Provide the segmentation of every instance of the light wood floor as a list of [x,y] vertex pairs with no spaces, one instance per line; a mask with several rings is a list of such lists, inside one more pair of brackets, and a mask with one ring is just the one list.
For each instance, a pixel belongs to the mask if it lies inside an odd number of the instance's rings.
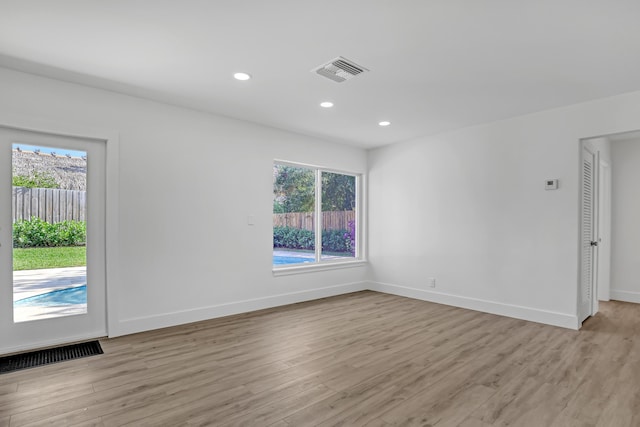
[[8,374],[0,375],[0,426],[46,425],[147,426],[213,425],[218,426],[365,426],[408,425],[478,427],[497,426],[640,426],[640,305],[610,302],[601,305],[601,313],[587,321],[579,332],[372,292],[353,294],[103,341],[104,355]]

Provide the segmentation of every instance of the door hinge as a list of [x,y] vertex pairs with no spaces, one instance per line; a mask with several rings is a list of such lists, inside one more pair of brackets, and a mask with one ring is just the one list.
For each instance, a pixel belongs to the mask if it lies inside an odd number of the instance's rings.
[[598,246],[598,242],[596,241],[591,241],[590,244],[591,246],[596,247]]

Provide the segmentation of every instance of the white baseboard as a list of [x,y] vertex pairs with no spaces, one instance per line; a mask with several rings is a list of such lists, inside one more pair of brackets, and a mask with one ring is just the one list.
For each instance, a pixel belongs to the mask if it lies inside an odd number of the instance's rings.
[[366,282],[355,282],[345,284],[290,293],[233,302],[202,308],[161,314],[152,316],[125,319],[110,327],[109,337],[113,337],[190,323],[221,317],[264,309],[323,298],[360,291],[367,290]]
[[635,303],[640,303],[640,292],[628,291],[623,291],[611,289],[610,294],[610,299],[619,301]]
[[[479,299],[385,283],[368,281],[351,283],[259,298],[227,303],[198,309],[159,314],[152,316],[125,319],[110,327],[109,336],[114,337],[211,319],[312,300],[360,291],[369,290],[417,299],[514,318],[556,326],[577,330],[580,325],[575,315],[549,311]],[[612,299],[629,300],[621,298],[612,289]],[[635,298],[632,302],[640,302],[640,294],[635,294]]]
[[580,325],[578,321],[577,316],[563,313],[549,311],[473,298],[457,296],[455,295],[378,282],[367,282],[368,289],[375,291],[427,301],[504,316],[540,323],[577,330]]

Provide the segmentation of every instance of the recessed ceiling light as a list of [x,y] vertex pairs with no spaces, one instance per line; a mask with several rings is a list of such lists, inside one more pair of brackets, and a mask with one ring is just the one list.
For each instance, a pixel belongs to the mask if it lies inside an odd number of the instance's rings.
[[379,124],[379,126],[385,127],[390,125],[392,123],[389,121],[381,121],[377,124]]
[[234,74],[234,78],[241,81],[245,81],[251,79],[251,75],[241,72],[239,72]]
[[327,101],[319,103],[321,104],[319,105],[324,108],[330,108],[334,106],[335,105],[331,102]]

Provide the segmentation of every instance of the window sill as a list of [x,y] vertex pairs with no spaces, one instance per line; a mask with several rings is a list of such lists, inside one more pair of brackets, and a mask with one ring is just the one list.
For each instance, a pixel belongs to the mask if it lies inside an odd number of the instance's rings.
[[362,267],[367,264],[367,260],[354,260],[352,261],[328,262],[299,266],[291,266],[274,268],[272,271],[274,276],[283,276],[288,275],[309,273],[313,272],[345,268]]

